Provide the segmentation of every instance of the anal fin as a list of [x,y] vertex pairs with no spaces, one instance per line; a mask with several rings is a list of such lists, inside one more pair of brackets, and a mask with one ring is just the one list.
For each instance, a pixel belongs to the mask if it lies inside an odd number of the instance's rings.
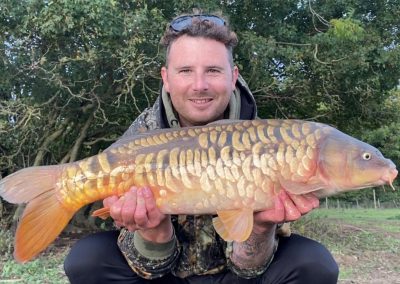
[[252,231],[253,227],[253,210],[245,208],[245,209],[217,211],[218,217],[213,218],[213,224],[216,231],[225,241],[231,241],[242,242],[248,239]]
[[109,216],[110,218],[110,208],[103,207],[103,208],[98,209],[94,211],[93,212],[91,216],[94,217],[98,217],[104,220],[108,218]]

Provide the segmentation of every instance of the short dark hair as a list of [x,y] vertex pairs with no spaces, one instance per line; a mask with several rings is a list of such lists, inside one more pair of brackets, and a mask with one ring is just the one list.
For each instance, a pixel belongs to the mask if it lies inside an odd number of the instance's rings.
[[[166,30],[160,41],[161,45],[166,48],[166,56],[168,62],[168,56],[171,44],[175,41],[181,36],[186,35],[192,37],[200,37],[215,40],[224,44],[229,52],[229,59],[232,66],[233,66],[233,48],[238,44],[238,39],[236,33],[231,30],[228,23],[225,18],[225,25],[218,25],[211,21],[203,20],[198,17],[194,16],[190,25],[180,31],[176,31],[171,28],[169,23]],[[178,17],[184,16],[183,14]],[[218,17],[222,17],[218,15]],[[191,14],[184,14],[187,15]]]

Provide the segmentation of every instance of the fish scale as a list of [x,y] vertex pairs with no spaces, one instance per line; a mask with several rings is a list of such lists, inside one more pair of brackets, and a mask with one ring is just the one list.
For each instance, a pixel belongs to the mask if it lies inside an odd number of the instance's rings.
[[[163,192],[162,197],[158,193],[157,204],[168,213],[173,213],[169,210],[182,210],[178,213],[187,213],[185,206],[180,206],[178,202],[173,202],[176,206],[171,209],[166,200],[170,197],[177,201],[176,194],[182,191],[177,189],[182,187],[187,188],[179,200],[201,191],[205,193],[202,197],[203,206],[197,205],[196,209],[200,208],[204,211],[213,210],[220,204],[216,202],[209,202],[210,196],[205,195],[211,192],[218,191],[218,185],[229,182],[227,199],[233,199],[238,196],[244,197],[242,186],[258,190],[262,183],[263,174],[275,174],[271,171],[263,172],[255,170],[261,166],[261,157],[268,149],[268,145],[276,146],[273,141],[291,142],[296,141],[295,134],[291,134],[291,125],[286,124],[284,129],[277,122],[270,125],[261,125],[256,121],[236,124],[234,128],[230,125],[220,125],[212,127],[201,127],[197,129],[200,133],[194,140],[187,140],[181,144],[180,148],[176,147],[169,150],[169,156],[162,155],[163,159],[161,162],[159,154],[147,154],[144,159],[139,153],[135,163],[136,167],[132,184],[154,187]],[[291,176],[290,166],[293,154],[287,154],[294,149],[289,145],[285,148],[283,143],[281,143],[276,154],[276,158],[280,168],[277,168],[270,155],[269,164],[273,164],[276,171],[285,168],[282,174],[285,178]],[[138,153],[147,151],[149,147],[161,144],[153,142],[160,139],[141,139],[141,143],[133,143],[139,147],[135,149]],[[170,138],[171,143],[176,138],[182,139],[195,136],[197,132],[191,129],[187,131],[174,131]],[[274,133],[274,137],[269,136],[269,144],[262,143],[259,137],[265,137],[267,132]],[[232,163],[233,158],[245,152],[245,160],[235,159],[236,165]],[[191,146],[197,142],[198,148],[194,149],[185,149],[186,143]],[[257,195],[263,202],[266,198],[260,189]],[[246,176],[246,183],[238,183],[241,175]],[[203,204],[214,204],[214,208],[208,208]],[[308,135],[310,127],[303,127]],[[253,205],[257,207],[265,205],[256,205],[255,201],[251,200]],[[231,207],[229,203],[225,201],[225,206]],[[250,200],[242,200],[248,205]],[[308,173],[303,170],[300,176]],[[252,157],[246,152],[252,151]],[[297,136],[304,133],[297,131]],[[130,188],[129,184],[123,188]],[[247,194],[254,197],[254,193]],[[159,157],[157,162],[155,157]],[[221,180],[216,182],[217,178]]]
[[[18,226],[15,239],[15,258],[22,263],[31,259],[51,243],[63,229],[78,209],[85,205],[112,195],[122,195],[133,186],[139,187],[148,186],[152,191],[157,205],[163,214],[217,214],[213,221],[217,233],[226,241],[244,241],[250,236],[253,224],[253,212],[272,208],[275,201],[281,191],[286,191],[289,196],[313,193],[317,197],[332,195],[339,192],[392,183],[397,174],[396,166],[373,147],[324,124],[295,120],[254,120],[250,121],[221,121],[204,126],[175,129],[161,129],[119,140],[99,155],[69,164],[27,168],[0,180],[0,195],[6,200],[13,203],[28,203]],[[109,207],[95,211],[95,216],[106,217],[109,213]],[[30,240],[37,240],[37,232],[44,234],[35,245],[31,245]]]
[[[98,155],[97,159],[93,158],[80,162],[79,166],[86,180],[72,183],[77,187],[62,190],[62,195],[69,203],[81,201],[85,203],[91,199],[97,200],[103,194],[109,194],[111,188],[116,187],[120,195],[133,185],[154,187],[164,192],[163,198],[168,197],[169,192],[175,194],[180,192],[178,188],[185,187],[195,191],[200,190],[207,193],[217,190],[218,184],[229,182],[228,198],[232,199],[238,196],[243,197],[244,188],[258,188],[261,184],[262,174],[274,174],[270,171],[262,173],[256,169],[261,167],[261,157],[268,149],[267,145],[277,146],[274,141],[290,142],[295,141],[295,134],[291,134],[291,125],[274,123],[266,125],[261,125],[256,121],[249,122],[245,121],[234,126],[226,125],[193,129],[174,131],[169,135],[161,134],[145,137],[140,137],[131,142],[128,147],[124,145],[110,151],[113,155],[136,155],[135,163],[135,170],[129,171],[120,166],[111,172],[112,163],[107,152]],[[168,150],[162,149],[157,153],[142,154],[141,152],[148,152],[149,148],[163,144],[166,139],[170,142],[194,137],[199,147],[194,150],[194,156],[191,149],[182,149],[186,143],[192,145],[194,141],[188,139],[180,148],[176,147]],[[293,155],[287,155],[293,149],[288,144],[286,148],[284,143],[280,143],[275,159],[281,168],[290,164]],[[238,183],[240,175],[246,176],[246,183],[241,182],[239,187],[231,184]],[[270,155],[269,163],[275,170],[279,170]],[[284,177],[288,177],[292,172],[287,170],[282,172]],[[275,136],[269,135],[269,144],[265,143],[267,132]],[[164,202],[160,196],[157,202],[161,207]],[[208,196],[204,196],[204,202],[210,204]],[[246,158],[242,160],[238,158],[242,152]],[[256,187],[249,185],[257,180]],[[297,131],[297,137],[305,134]],[[73,200],[67,190],[73,192]],[[210,210],[206,206],[202,206],[202,210]],[[266,198],[259,192],[258,197]],[[248,156],[248,151],[252,151],[252,156]],[[94,177],[101,181],[93,182]],[[167,150],[170,156],[165,155]],[[215,182],[218,177],[221,181]],[[196,184],[201,186],[193,188]],[[255,195],[248,193],[249,197]],[[109,181],[108,185],[103,181]],[[243,200],[248,204],[249,200]],[[308,128],[303,127],[308,132]],[[191,193],[187,190],[187,195]],[[226,202],[226,206],[231,206]],[[108,175],[108,179],[104,178]]]

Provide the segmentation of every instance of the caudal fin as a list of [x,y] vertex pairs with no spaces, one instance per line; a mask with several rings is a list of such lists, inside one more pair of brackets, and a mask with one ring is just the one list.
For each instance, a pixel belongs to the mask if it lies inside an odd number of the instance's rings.
[[61,166],[50,166],[46,167],[37,167],[27,168],[8,176],[0,181],[0,196],[10,203],[28,203],[24,211],[16,232],[14,254],[15,259],[20,262],[25,262],[31,259],[46,248],[61,232],[75,213],[75,211],[66,209],[58,200],[55,187],[60,175],[61,170]]

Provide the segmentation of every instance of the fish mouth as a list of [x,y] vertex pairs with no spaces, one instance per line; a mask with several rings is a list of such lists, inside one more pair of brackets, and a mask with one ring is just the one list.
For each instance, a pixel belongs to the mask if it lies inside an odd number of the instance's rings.
[[357,187],[353,187],[352,190],[356,190],[373,187],[382,186],[386,185],[387,183],[394,191],[395,189],[393,182],[398,174],[398,172],[396,168],[390,168],[385,171],[380,178],[374,181],[369,182]]
[[397,177],[398,173],[398,172],[396,168],[390,168],[381,178],[381,180],[383,184],[389,184],[392,189],[395,190],[394,185],[393,187],[393,182],[396,177]]

